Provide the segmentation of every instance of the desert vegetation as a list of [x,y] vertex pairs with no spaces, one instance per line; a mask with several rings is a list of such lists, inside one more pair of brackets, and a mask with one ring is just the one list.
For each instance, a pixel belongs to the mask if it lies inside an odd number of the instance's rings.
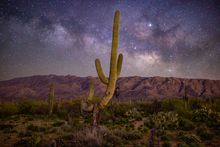
[[98,131],[94,133],[91,126],[93,118],[92,113],[86,112],[81,113],[80,102],[81,104],[81,99],[77,99],[69,101],[65,100],[54,103],[53,114],[48,113],[51,111],[48,102],[44,101],[39,101],[27,99],[16,103],[6,102],[0,104],[0,142],[1,146],[49,146],[53,145],[62,146],[143,146],[157,146],[158,144],[161,146],[177,146],[181,147],[186,146],[215,146],[219,145],[220,133],[220,100],[217,99],[213,104],[201,99],[191,98],[189,100],[189,107],[185,109],[185,103],[183,99],[167,99],[160,101],[113,101],[104,109],[100,112],[101,118]]

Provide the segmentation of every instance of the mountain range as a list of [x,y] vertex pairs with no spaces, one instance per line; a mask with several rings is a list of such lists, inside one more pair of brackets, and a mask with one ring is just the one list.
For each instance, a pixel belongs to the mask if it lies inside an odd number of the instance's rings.
[[[216,97],[214,98],[220,97],[220,80],[196,79],[188,79],[169,77],[142,77],[135,76],[131,77],[122,77],[118,79],[117,83],[117,87],[119,87],[119,94],[118,99],[152,99],[175,98],[184,98],[185,88],[188,97],[198,97],[203,98]],[[37,76],[23,77],[4,81],[0,81],[0,100],[4,101],[8,101],[15,100],[22,98],[43,99],[47,99],[49,92],[49,86],[52,81],[55,86],[55,94],[56,98],[65,99],[70,99],[85,96],[88,94],[89,88],[89,82],[91,78],[93,78],[95,82],[95,95],[100,97],[104,95],[106,86],[100,82],[100,81],[97,77],[80,77],[69,75],[65,76],[49,75],[35,75]]]

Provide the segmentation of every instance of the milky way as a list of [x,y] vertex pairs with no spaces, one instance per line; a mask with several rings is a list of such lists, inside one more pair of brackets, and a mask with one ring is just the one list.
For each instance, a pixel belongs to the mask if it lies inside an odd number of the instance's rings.
[[94,63],[95,58],[100,58],[106,74],[108,73],[109,61],[109,56],[111,48],[112,26],[114,11],[119,9],[121,13],[121,19],[119,39],[119,52],[124,53],[124,62],[122,72],[122,76],[144,76],[146,77],[157,76],[193,78],[201,78],[220,79],[220,3],[216,0],[136,0],[66,0],[13,0],[7,1],[1,0],[0,5],[0,80],[4,80],[23,76],[52,74],[65,75],[69,74],[79,76],[97,76]]

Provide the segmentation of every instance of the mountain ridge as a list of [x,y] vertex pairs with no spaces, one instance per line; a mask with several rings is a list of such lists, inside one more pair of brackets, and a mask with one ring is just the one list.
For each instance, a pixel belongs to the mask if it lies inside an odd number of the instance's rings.
[[[158,76],[152,77],[148,77],[130,76],[128,77],[120,77],[117,82],[117,86],[120,88],[120,92],[119,99],[158,99],[174,97],[179,98],[183,97],[184,93],[184,83],[188,88],[188,93],[187,91],[189,97],[199,97],[203,98],[214,97],[220,97],[220,80],[199,79],[195,79],[168,77],[162,77]],[[86,96],[89,90],[89,79],[93,78],[95,82],[95,96],[103,96],[105,91],[105,85],[101,83],[97,77],[90,77],[92,76],[84,77],[80,77],[72,75],[68,75],[64,76],[60,75],[37,75],[33,76],[16,78],[10,80],[0,81],[0,100],[11,100],[23,98],[44,99],[48,98],[49,88],[49,84],[53,81],[55,85],[55,94],[57,98],[67,98],[67,99],[80,97],[82,96]]]

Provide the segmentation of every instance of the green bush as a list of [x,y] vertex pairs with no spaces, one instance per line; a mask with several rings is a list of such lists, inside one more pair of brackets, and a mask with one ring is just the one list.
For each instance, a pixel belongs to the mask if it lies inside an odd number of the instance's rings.
[[182,117],[180,117],[179,121],[179,125],[180,129],[181,129],[185,131],[189,131],[194,129],[195,127],[193,123],[193,122],[188,119],[186,119]]
[[200,127],[196,129],[196,131],[197,135],[201,137],[201,139],[205,140],[209,140],[213,139],[214,135],[214,134],[209,131],[205,126],[200,126]]
[[199,145],[201,142],[200,138],[194,134],[179,134],[178,138],[179,140],[184,142],[185,143],[189,145],[195,145],[199,146]]
[[12,115],[18,114],[18,108],[16,103],[12,103],[9,102],[5,103],[0,104],[0,118],[6,117]]
[[118,130],[114,131],[114,133],[115,135],[120,137],[121,138],[128,140],[135,140],[143,138],[142,137],[142,133],[140,133],[140,132],[136,130],[130,131],[121,130]]
[[168,111],[174,111],[175,109],[175,105],[174,100],[169,99],[167,100],[163,100],[162,103],[162,110],[167,112]]
[[214,129],[214,134],[218,136],[220,136],[220,126],[216,127]]
[[117,145],[118,147],[119,145],[123,146],[124,142],[121,138],[113,134],[108,134],[104,137],[104,141],[103,146],[108,147],[112,147]]
[[126,117],[125,114],[129,109],[132,109],[132,104],[131,104],[128,102],[122,102],[118,103],[113,103],[113,104],[109,106],[112,111],[113,112],[115,117]]
[[185,142],[183,143],[179,143],[178,142],[177,147],[189,147]]
[[138,127],[138,130],[143,133],[147,133],[149,130],[149,128],[145,126],[142,126]]
[[170,141],[172,137],[172,136],[168,134],[165,134],[160,137],[162,141]]
[[141,139],[142,138],[142,134],[138,131],[128,131],[130,132],[126,132],[128,133],[123,136],[123,137],[128,140],[134,140]]
[[32,124],[30,124],[27,126],[27,130],[37,132],[45,132],[47,128],[42,126],[36,126]]
[[42,101],[37,101],[37,103],[36,101],[32,107],[32,113],[35,114],[43,115],[47,115],[49,110],[48,108],[48,104],[46,102]]
[[202,101],[196,98],[192,98],[194,99],[190,99],[189,103],[190,107],[190,109],[194,110],[199,109],[203,108],[202,107]]
[[162,147],[171,147],[171,144],[168,142],[164,142],[162,145]]
[[213,127],[219,124],[220,124],[220,114],[217,112],[215,112],[210,109],[206,107],[201,107],[203,108],[193,111],[193,120],[196,122],[200,122],[205,123],[211,127]]
[[100,116],[101,120],[100,121],[101,124],[113,124],[113,121],[114,117],[110,110],[109,109],[105,109],[101,112]]
[[58,120],[56,121],[52,124],[52,126],[57,127],[64,125],[66,123],[63,121]]
[[25,99],[21,101],[20,101],[18,105],[18,110],[20,114],[32,114],[33,113],[33,109],[32,108],[34,107],[35,103],[33,100],[29,99]]
[[159,112],[156,114],[154,114],[149,117],[145,122],[145,126],[146,125],[151,128],[154,127],[158,129],[173,129],[178,128],[179,124],[179,120],[178,115],[176,112]]
[[140,120],[142,119],[142,115],[141,114],[136,108],[132,108],[132,109],[126,111],[125,116],[131,119]]

